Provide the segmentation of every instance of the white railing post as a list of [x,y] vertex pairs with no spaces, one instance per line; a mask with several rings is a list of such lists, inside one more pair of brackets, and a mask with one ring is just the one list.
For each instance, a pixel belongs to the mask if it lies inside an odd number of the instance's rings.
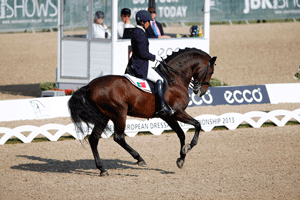
[[112,3],[112,30],[111,47],[111,74],[116,74],[115,69],[115,64],[116,48],[115,48],[117,40],[118,40],[117,35],[117,29],[118,11],[118,0],[113,0]]
[[[204,3],[204,38],[208,40],[209,42],[210,38],[210,0],[205,0]],[[209,53],[208,51],[207,53]]]

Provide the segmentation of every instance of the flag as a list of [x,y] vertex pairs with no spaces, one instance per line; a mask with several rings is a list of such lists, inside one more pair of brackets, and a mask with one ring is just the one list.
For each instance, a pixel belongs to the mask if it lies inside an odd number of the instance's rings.
[[146,88],[146,83],[144,82],[137,82],[138,87],[142,88]]

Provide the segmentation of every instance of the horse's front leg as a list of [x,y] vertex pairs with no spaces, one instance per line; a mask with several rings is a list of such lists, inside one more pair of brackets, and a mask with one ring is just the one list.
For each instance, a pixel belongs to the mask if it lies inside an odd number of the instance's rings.
[[181,169],[183,167],[185,160],[186,154],[183,150],[185,145],[185,135],[182,129],[179,125],[177,121],[177,120],[172,117],[173,118],[166,118],[162,119],[165,120],[170,127],[171,127],[173,131],[175,131],[180,141],[180,158],[178,158],[176,162],[178,167]]
[[182,150],[184,154],[187,154],[196,144],[197,146],[200,130],[201,130],[201,126],[200,122],[193,118],[184,111],[177,115],[177,119],[182,122],[188,124],[193,125],[195,128],[195,133],[193,138],[190,144],[185,144]]

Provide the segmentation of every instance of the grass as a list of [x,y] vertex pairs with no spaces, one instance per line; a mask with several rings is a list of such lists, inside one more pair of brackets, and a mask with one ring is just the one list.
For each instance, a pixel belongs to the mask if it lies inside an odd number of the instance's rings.
[[209,87],[225,86],[227,86],[229,85],[225,83],[220,81],[221,80],[219,80],[215,78],[211,78],[209,83]]

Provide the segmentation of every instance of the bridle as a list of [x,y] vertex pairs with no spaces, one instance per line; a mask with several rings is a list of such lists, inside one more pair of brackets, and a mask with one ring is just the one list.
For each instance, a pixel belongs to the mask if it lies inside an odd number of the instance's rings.
[[[191,82],[190,80],[186,75],[171,67],[167,64],[163,58],[162,59],[161,57],[162,61],[159,61],[160,65],[164,67],[168,72],[171,71],[182,77],[189,85],[189,89],[190,87],[196,95],[197,93],[198,95],[199,91],[203,85],[209,85],[209,82],[205,81],[208,74],[208,70],[210,66],[209,64],[205,69],[205,75],[203,81],[201,82],[192,78]],[[172,82],[174,78],[174,76],[171,77],[173,78],[169,80],[167,80]],[[198,75],[200,76],[200,73],[203,71],[200,71]],[[164,73],[162,70],[162,73]],[[168,76],[170,74],[169,72]],[[161,69],[163,68],[159,68]]]
[[[201,82],[197,80],[192,80],[191,82],[192,86],[192,88],[191,87],[191,86],[189,86],[190,88],[193,89],[193,92],[198,95],[199,91],[203,85],[208,85],[209,87],[209,82],[205,81],[207,77],[208,73],[208,70],[210,66],[209,64],[205,69],[205,75],[203,81]],[[197,77],[199,77],[201,72],[202,71],[200,71]]]

